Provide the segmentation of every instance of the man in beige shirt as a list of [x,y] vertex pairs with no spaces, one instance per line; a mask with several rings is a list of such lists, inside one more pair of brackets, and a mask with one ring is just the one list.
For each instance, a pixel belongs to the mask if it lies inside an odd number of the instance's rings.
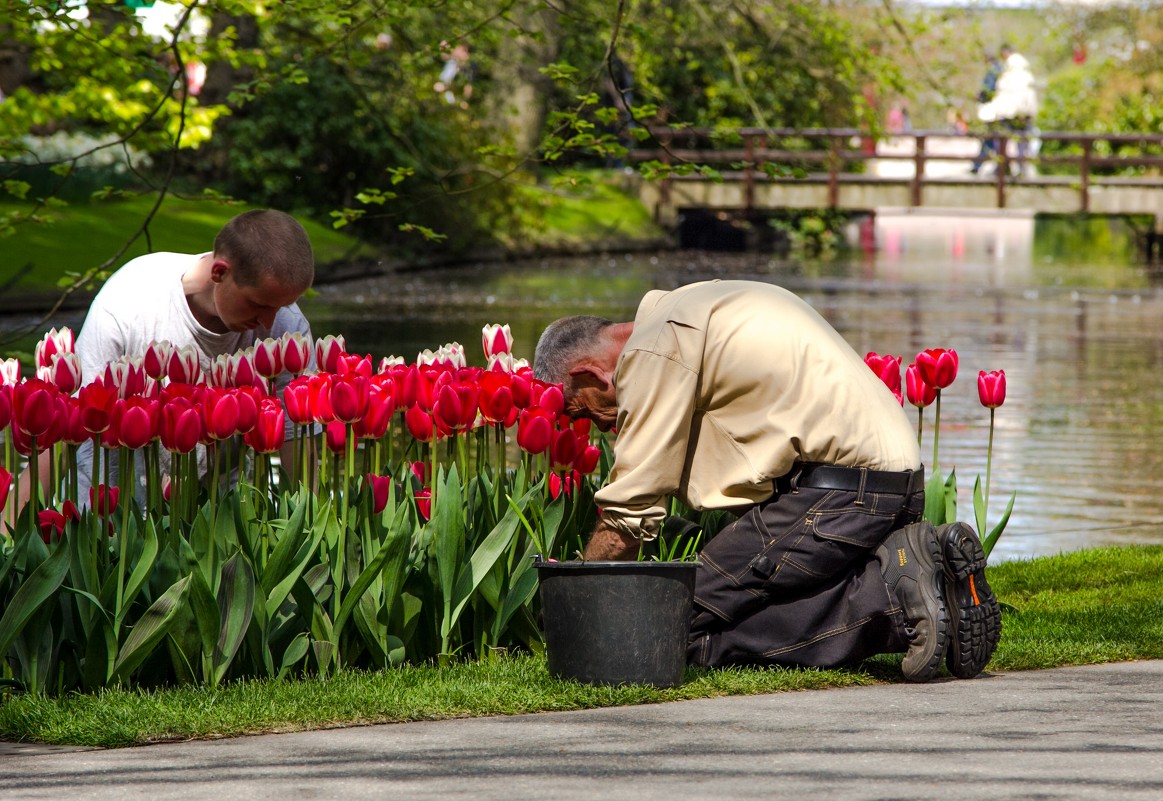
[[901,668],[908,679],[923,682],[935,676],[943,659],[957,676],[976,675],[990,659],[1000,628],[1000,610],[984,579],[985,556],[968,526],[934,527],[918,522],[923,508],[923,472],[915,435],[898,401],[835,330],[801,299],[778,286],[744,281],[714,281],[646,295],[632,324],[585,316],[564,318],[547,327],[537,346],[533,367],[539,379],[562,384],[569,414],[591,418],[603,431],[616,428],[615,461],[607,484],[596,495],[602,514],[586,548],[586,560],[635,559],[642,541],[656,538],[671,494],[695,509],[728,509],[740,516],[704,545],[697,574],[689,659],[694,664],[771,663],[828,667],[852,663],[876,653],[906,652]]

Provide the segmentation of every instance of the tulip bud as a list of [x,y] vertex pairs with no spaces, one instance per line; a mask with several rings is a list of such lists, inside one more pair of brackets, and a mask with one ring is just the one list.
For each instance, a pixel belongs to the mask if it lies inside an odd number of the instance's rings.
[[167,340],[151,342],[147,347],[142,359],[143,370],[148,376],[156,380],[160,380],[168,374],[169,362],[174,350],[173,345]]
[[59,330],[54,327],[47,332],[42,340],[36,345],[34,359],[36,367],[50,367],[53,355],[74,352],[74,338],[72,330],[64,326]]
[[328,424],[325,429],[325,443],[327,448],[333,453],[341,455],[345,453],[347,435],[346,430],[347,427],[343,422],[335,421]]
[[532,409],[527,409],[519,416],[517,438],[518,446],[523,450],[534,455],[542,453],[547,450],[551,443],[553,432],[553,426],[550,418],[540,410]]
[[327,335],[315,341],[315,359],[317,368],[330,373],[336,372],[336,367],[339,357],[345,353],[345,341],[342,335],[337,336]]
[[10,386],[20,383],[21,375],[21,366],[19,360],[12,358],[8,358],[0,362],[0,384]]
[[253,356],[253,365],[255,372],[267,379],[271,379],[283,371],[283,340],[270,338],[255,342]]
[[119,498],[119,488],[115,486],[107,487],[103,484],[96,487],[90,487],[90,507],[95,510],[99,517],[103,517],[113,511],[117,506]]
[[187,345],[172,351],[167,362],[167,374],[171,382],[179,383],[194,384],[198,383],[202,377],[202,372],[198,352],[193,345]]
[[282,446],[285,440],[285,413],[280,403],[273,398],[263,398],[259,406],[257,421],[253,428],[245,435],[244,440],[247,445],[259,453],[274,453]]
[[55,401],[58,391],[55,385],[48,383],[41,379],[30,379],[12,388],[12,417],[16,428],[28,437],[39,437],[49,432],[56,413]]
[[412,437],[420,442],[431,442],[434,438],[434,425],[432,416],[417,405],[412,405],[405,413],[405,424]]
[[372,513],[377,514],[382,512],[386,506],[388,501],[391,488],[391,481],[390,476],[381,476],[370,473],[365,474],[365,486],[370,488],[372,499]]
[[421,519],[426,522],[431,518],[431,489],[425,488],[415,493],[414,497],[416,501],[418,514]]
[[901,387],[901,369],[902,357],[888,355],[880,356],[874,352],[869,352],[864,359],[869,368],[883,381],[890,391],[899,394]]
[[392,355],[382,358],[379,364],[378,373],[387,373],[394,367],[405,366],[405,360],[401,357]]
[[310,338],[299,332],[287,332],[281,339],[281,357],[283,368],[287,371],[296,376],[304,372],[309,365],[312,346]]
[[253,386],[258,375],[253,362],[252,350],[248,348],[229,356],[226,363],[227,367],[228,385],[236,388]]
[[911,363],[906,370],[905,380],[906,388],[906,395],[910,403],[919,408],[924,408],[933,403],[936,397],[936,390],[925,382],[917,365]]
[[482,347],[487,360],[496,355],[503,354],[511,355],[513,340],[509,324],[499,325],[490,324],[483,327],[482,332]]
[[13,477],[6,468],[0,465],[0,513],[2,513],[6,507],[7,501],[14,482]]
[[978,390],[980,403],[986,408],[992,409],[1000,407],[1004,403],[1006,396],[1006,379],[1004,370],[987,372],[979,370],[978,381]]
[[82,376],[82,370],[79,356],[72,352],[54,354],[50,365],[47,369],[46,379],[57,386],[61,392],[70,395],[78,390],[81,384]]

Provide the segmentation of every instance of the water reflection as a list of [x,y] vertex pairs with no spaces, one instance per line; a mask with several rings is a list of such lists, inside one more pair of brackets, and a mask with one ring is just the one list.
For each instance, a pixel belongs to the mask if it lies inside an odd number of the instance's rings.
[[[421,349],[457,339],[473,354],[484,323],[509,321],[517,338],[517,354],[529,357],[539,330],[558,316],[579,312],[630,320],[644,291],[713,278],[744,278],[781,284],[804,296],[861,352],[901,353],[907,360],[926,347],[955,347],[961,358],[960,377],[943,398],[939,464],[957,470],[963,516],[970,516],[973,480],[984,473],[989,414],[977,402],[975,380],[978,370],[1006,370],[1010,396],[997,414],[989,521],[998,519],[1011,492],[1018,492],[1012,520],[994,554],[1003,560],[1108,544],[1163,541],[1163,457],[1157,444],[1163,431],[1163,297],[1126,248],[1112,248],[1106,259],[1083,263],[1066,253],[1046,253],[1033,219],[945,221],[903,216],[894,229],[888,214],[877,219],[877,249],[847,261],[810,263],[773,259],[767,255],[688,252],[553,259],[407,274],[322,289],[305,304],[317,332],[342,331],[353,350],[412,358]],[[932,463],[932,409],[924,416],[922,454]]]

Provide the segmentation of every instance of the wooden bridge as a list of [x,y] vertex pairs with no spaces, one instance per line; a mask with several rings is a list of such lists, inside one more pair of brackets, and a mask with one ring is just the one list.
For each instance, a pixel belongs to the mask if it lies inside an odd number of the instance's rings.
[[856,129],[818,129],[806,130],[745,128],[725,134],[707,129],[651,129],[651,142],[630,152],[633,162],[655,166],[662,179],[643,182],[639,193],[659,223],[674,226],[683,210],[697,209],[737,212],[760,212],[784,209],[831,209],[874,212],[880,209],[1011,210],[1057,214],[1146,215],[1153,217],[1155,247],[1163,236],[1163,134],[1039,133],[1036,141],[1024,143],[1032,155],[1020,160],[1018,138],[1001,136],[997,156],[976,175],[969,170],[980,149],[981,137],[920,130],[873,141]]

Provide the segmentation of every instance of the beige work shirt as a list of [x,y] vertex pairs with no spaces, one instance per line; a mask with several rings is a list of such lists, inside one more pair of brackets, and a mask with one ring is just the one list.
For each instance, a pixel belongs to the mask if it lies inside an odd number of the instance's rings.
[[896,398],[843,338],[806,302],[779,286],[745,281],[711,281],[647,294],[640,304],[632,332],[620,356],[614,378],[618,409],[615,459],[608,484],[595,495],[606,524],[637,537],[652,538],[666,513],[666,497],[673,494],[695,509],[739,509],[771,497],[775,478],[786,474],[797,460],[892,471],[915,469],[921,465],[916,433]]

